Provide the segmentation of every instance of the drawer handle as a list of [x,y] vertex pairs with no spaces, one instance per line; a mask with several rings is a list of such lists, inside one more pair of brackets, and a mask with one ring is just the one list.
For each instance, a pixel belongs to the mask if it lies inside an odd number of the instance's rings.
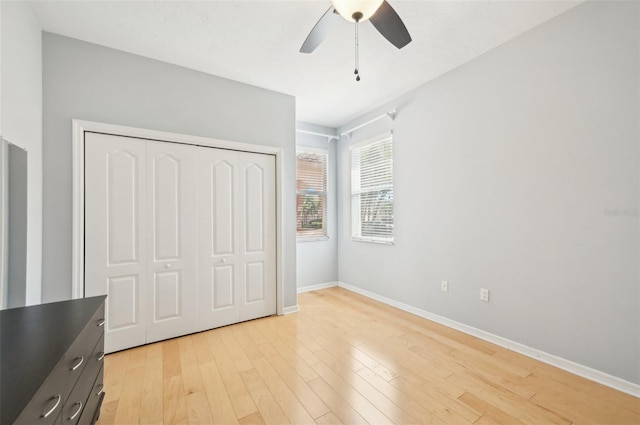
[[57,408],[60,405],[61,401],[61,394],[57,394],[50,399],[57,399],[54,405],[51,409],[44,413],[43,412],[42,418],[46,418],[52,414]]
[[80,401],[73,404],[75,405],[79,405],[78,409],[70,416],[67,420],[71,421],[75,419],[75,418],[81,411],[83,407],[83,403]]
[[99,319],[97,323],[98,328],[99,327],[103,326],[106,320],[103,318],[104,319]]
[[99,384],[99,386],[98,384],[99,390],[96,394],[96,396],[97,396],[101,395],[104,391],[104,386],[103,384]]
[[97,361],[101,361],[103,360],[105,356],[105,352],[100,352],[98,357],[97,360]]
[[72,367],[70,370],[73,371],[77,370],[82,364],[84,360],[84,357],[82,356],[79,357],[75,359],[79,359],[79,362],[73,366]]

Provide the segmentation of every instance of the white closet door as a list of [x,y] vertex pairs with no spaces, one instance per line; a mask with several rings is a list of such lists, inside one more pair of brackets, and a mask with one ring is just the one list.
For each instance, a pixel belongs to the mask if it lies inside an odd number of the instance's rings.
[[276,200],[274,156],[109,135],[87,133],[85,137],[85,296],[108,294],[105,351],[110,352],[276,313]]
[[85,296],[108,295],[106,302],[105,351],[110,352],[146,343],[146,296],[147,266],[145,237],[146,205],[145,195],[146,165],[145,142],[130,138],[91,133],[86,133],[85,138]]
[[275,185],[275,156],[216,149],[201,152],[198,169],[199,251],[199,305],[200,329],[208,329],[276,313],[276,249],[275,208],[276,204]]
[[161,142],[147,141],[147,217],[146,221],[148,258],[147,269],[149,291],[147,295],[147,342],[153,342],[197,331],[197,212],[196,208],[197,160],[199,149],[192,146]]

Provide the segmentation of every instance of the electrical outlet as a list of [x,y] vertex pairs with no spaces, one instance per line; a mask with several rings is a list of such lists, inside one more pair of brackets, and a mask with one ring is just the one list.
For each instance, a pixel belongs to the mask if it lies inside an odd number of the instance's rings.
[[481,288],[480,291],[480,300],[482,301],[489,302],[489,290],[485,288]]
[[448,292],[448,282],[443,280],[442,282],[441,280],[441,290],[444,292]]

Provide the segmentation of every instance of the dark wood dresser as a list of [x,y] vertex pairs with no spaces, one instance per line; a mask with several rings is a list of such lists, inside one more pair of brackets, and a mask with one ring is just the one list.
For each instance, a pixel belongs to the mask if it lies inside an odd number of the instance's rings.
[[93,297],[0,311],[0,424],[35,425],[58,425],[93,424],[97,420],[104,395],[103,386],[105,296]]

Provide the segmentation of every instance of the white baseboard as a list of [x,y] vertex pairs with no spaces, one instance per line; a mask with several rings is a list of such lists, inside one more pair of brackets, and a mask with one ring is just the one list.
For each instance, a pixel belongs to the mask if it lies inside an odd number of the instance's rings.
[[577,375],[636,397],[640,398],[640,385],[627,381],[623,379],[589,367],[542,351],[508,339],[495,335],[485,331],[429,312],[343,282],[338,282],[338,286],[364,296],[446,326],[495,344],[526,356],[535,359]]
[[327,282],[313,285],[298,287],[297,289],[297,293],[303,293],[333,287],[339,286],[339,282],[335,281],[331,282]]
[[286,315],[298,312],[299,311],[298,306],[299,305],[295,305],[293,306],[287,307],[283,307],[283,311],[282,314],[285,315]]

